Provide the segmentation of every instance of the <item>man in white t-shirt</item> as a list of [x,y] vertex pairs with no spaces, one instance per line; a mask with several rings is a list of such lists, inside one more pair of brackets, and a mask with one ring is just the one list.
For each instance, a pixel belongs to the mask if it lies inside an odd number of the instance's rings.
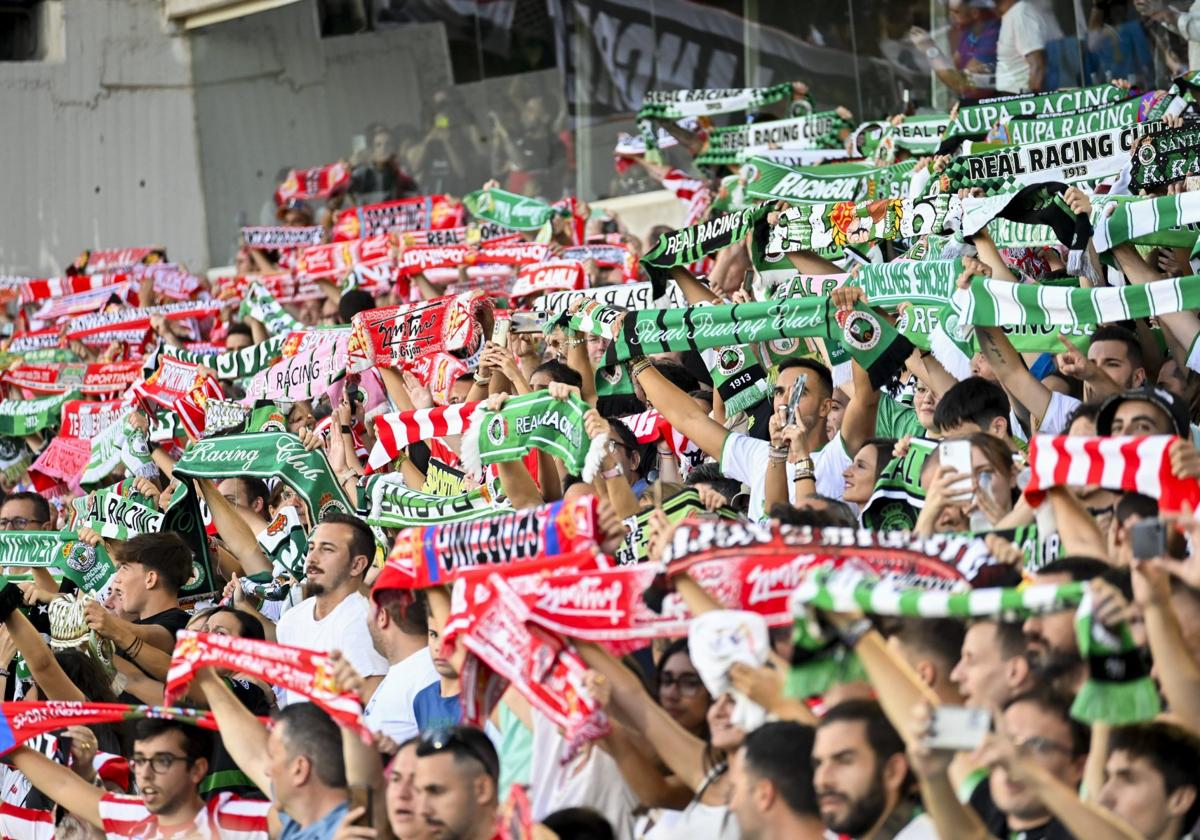
[[[817,494],[839,500],[846,490],[843,473],[864,441],[873,434],[874,421],[879,394],[869,388],[858,389],[845,412],[840,433],[829,441],[825,422],[833,405],[832,377],[827,367],[812,359],[794,358],[782,362],[775,384],[773,406],[776,411],[786,406],[793,389],[802,375],[807,377],[804,391],[796,410],[797,416],[803,420]],[[693,399],[670,382],[651,366],[636,374],[649,402],[668,420],[674,429],[692,441],[711,457],[719,460],[721,472],[728,477],[744,483],[750,488],[749,516],[754,522],[766,519],[765,492],[770,446],[768,442],[737,432],[731,432],[704,413]],[[800,471],[797,463],[787,463],[789,501],[796,502],[795,480]]]
[[386,582],[382,575],[371,594],[372,604],[368,629],[376,649],[391,665],[364,710],[365,723],[374,732],[381,733],[399,744],[417,735],[418,727],[413,708],[413,700],[418,691],[440,680],[428,647],[428,615],[426,602],[422,594],[407,590],[379,587]]
[[996,9],[1001,15],[1001,24],[997,42],[996,89],[1002,93],[1015,93],[1043,90],[1046,76],[1046,44],[1053,29],[1044,11],[1027,0],[996,0]]
[[[325,517],[313,532],[306,561],[306,583],[310,596],[284,614],[277,625],[276,636],[280,643],[322,652],[338,649],[364,679],[362,694],[364,701],[368,700],[389,667],[386,659],[377,652],[368,629],[369,601],[359,590],[375,555],[375,539],[369,528],[359,518],[346,514],[332,514]],[[301,702],[302,696],[289,692],[285,702]]]

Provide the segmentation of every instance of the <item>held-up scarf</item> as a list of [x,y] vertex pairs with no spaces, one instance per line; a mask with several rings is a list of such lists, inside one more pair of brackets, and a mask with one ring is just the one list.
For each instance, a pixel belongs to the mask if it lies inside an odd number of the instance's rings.
[[271,226],[267,227],[242,227],[241,234],[243,241],[247,247],[259,249],[284,250],[300,248],[320,244],[324,237],[324,228],[320,226],[299,227],[289,226]]
[[51,327],[43,330],[16,332],[7,343],[8,352],[19,354],[26,352],[46,350],[57,348],[60,343],[60,332],[55,328]]
[[1200,275],[1156,281],[1142,285],[1091,289],[1050,287],[1042,285],[1018,284],[984,278],[974,278],[969,289],[956,289],[951,298],[951,305],[958,316],[960,324],[980,326],[1074,326],[1082,324],[1097,324],[1156,316],[1200,308]]
[[613,364],[635,356],[675,351],[709,349],[794,338],[812,337],[835,340],[869,373],[873,387],[880,387],[889,380],[912,352],[913,345],[867,307],[860,305],[846,312],[836,311],[827,297],[804,299],[795,299],[631,313],[625,317],[619,334],[608,349],[606,363]]
[[1156,112],[1147,120],[1138,119],[1142,109],[1143,100],[1139,97],[1126,99],[1096,108],[1068,112],[1057,116],[1017,116],[1001,122],[988,134],[988,141],[1016,145],[1041,143],[1066,139],[1070,137],[1127,127],[1142,121],[1153,121],[1162,117]]
[[1177,477],[1170,466],[1169,447],[1179,438],[1168,435],[1133,437],[1094,437],[1037,435],[1030,443],[1028,461],[1032,477],[1023,492],[1033,506],[1039,505],[1047,489],[1058,486],[1099,486],[1106,489],[1138,492],[1159,500],[1161,510],[1168,513],[1178,512],[1185,502],[1196,508],[1200,502],[1200,483],[1195,479]]
[[1131,176],[1131,187],[1139,189],[1158,187],[1183,180],[1189,176],[1200,174],[1200,127],[1184,127],[1160,131],[1139,143],[1134,154]]
[[[302,523],[295,507],[290,505],[279,509],[277,515],[265,529],[256,536],[256,540],[271,563],[271,583],[285,579],[290,583],[302,581],[305,577],[306,551],[308,543]],[[266,587],[271,596],[270,600],[280,600],[286,596],[289,585]]]
[[345,191],[351,184],[351,170],[348,164],[341,162],[301,170],[293,169],[275,192],[275,203],[281,206],[286,202],[293,199],[298,200],[326,199],[337,193]]
[[956,280],[963,270],[962,261],[958,259],[919,262],[895,260],[888,263],[861,265],[854,273],[819,275],[796,274],[788,280],[777,285],[771,295],[772,299],[778,299],[828,296],[833,290],[846,286],[863,288],[872,307],[893,310],[907,304],[944,307],[956,287]]
[[303,695],[330,715],[335,721],[356,731],[369,743],[371,737],[362,720],[362,706],[354,693],[338,689],[328,665],[328,657],[321,652],[259,640],[182,630],[178,634],[167,677],[163,701],[169,703],[182,696],[200,668],[211,667],[224,668],[262,679],[269,684]]
[[217,315],[220,306],[211,301],[188,301],[134,309],[119,309],[86,316],[73,320],[68,324],[66,335],[67,340],[78,339],[89,345],[106,345],[112,341],[140,343],[151,328],[151,319],[159,315],[169,320],[187,320]]
[[1020,116],[1050,116],[1097,107],[1129,97],[1128,92],[1111,84],[1104,84],[1091,87],[1059,90],[1046,93],[1017,94],[978,100],[973,105],[960,106],[945,132],[944,141],[949,141],[964,137],[986,134],[994,125],[1005,117]]
[[151,264],[166,260],[166,249],[150,247],[135,247],[133,248],[83,250],[76,259],[73,266],[76,271],[88,274],[94,274],[132,268],[138,264]]
[[608,438],[607,433],[589,440],[584,430],[584,415],[590,407],[572,393],[567,400],[556,400],[545,390],[509,398],[497,413],[483,409],[476,412],[462,442],[462,460],[467,473],[479,475],[483,466],[519,459],[535,448],[561,460],[570,474],[581,475],[585,481],[591,481],[598,471],[604,456]]
[[110,489],[106,489],[76,500],[75,505],[76,516],[82,520],[122,526],[130,534],[157,533],[163,529],[165,515],[132,499],[122,496]]
[[463,225],[451,228],[404,231],[397,231],[393,234],[401,247],[466,245],[475,246],[520,241],[520,235],[501,225],[489,222],[481,225]]
[[375,416],[372,420],[376,435],[376,442],[370,454],[366,469],[368,473],[381,469],[395,459],[403,449],[413,443],[465,433],[474,412],[481,405],[478,401],[410,411],[392,412]]
[[296,277],[315,280],[337,278],[363,265],[373,266],[390,263],[392,259],[393,240],[389,234],[380,234],[368,238],[318,245],[307,247],[297,253],[293,268]]
[[688,305],[674,282],[668,283],[666,293],[656,297],[653,283],[647,282],[628,283],[570,291],[548,293],[534,300],[531,306],[534,312],[543,312],[555,315],[566,314],[575,301],[595,300],[613,309],[628,310],[649,309],[662,306],[671,307]]
[[154,353],[160,352],[192,364],[203,365],[212,369],[216,372],[218,379],[225,380],[240,379],[251,376],[267,369],[280,355],[287,334],[277,332],[259,344],[233,351],[227,351],[213,355],[199,354],[177,346],[162,343]]
[[149,414],[155,413],[157,407],[168,409],[178,414],[191,437],[199,437],[203,429],[203,403],[207,398],[218,399],[224,395],[216,380],[202,372],[199,367],[168,356],[161,356],[157,370],[143,381],[133,386],[132,393],[139,405]]
[[596,496],[586,496],[569,503],[563,501],[458,523],[443,523],[401,531],[388,555],[387,564],[397,571],[409,574],[412,580],[410,588],[426,588],[451,581],[461,570],[482,566],[498,566],[573,552],[595,545],[598,537]]
[[370,525],[388,528],[420,527],[436,523],[458,522],[490,515],[497,511],[497,503],[485,488],[479,487],[456,496],[445,496],[407,489],[398,473],[370,476],[363,489],[358,511]]
[[708,145],[695,161],[696,165],[720,165],[738,163],[742,152],[754,153],[770,146],[789,150],[836,149],[841,146],[839,131],[851,126],[834,111],[826,111],[804,117],[760,123],[751,123],[714,129],[708,132]]
[[56,483],[62,482],[68,485],[75,485],[79,481],[90,459],[92,447],[90,440],[60,436],[52,437],[49,444],[30,465],[28,469],[36,490],[44,494],[49,494]]
[[246,388],[246,397],[251,400],[264,399],[291,402],[311,399],[327,392],[332,383],[344,375],[347,362],[347,350],[352,328],[346,328],[314,329],[290,334],[284,342],[280,360],[254,377]]
[[917,200],[903,199],[880,200],[861,204],[844,202],[793,207],[780,214],[778,222],[770,228],[763,255],[770,261],[787,252],[816,250],[924,235],[941,231],[951,210],[951,196],[940,195],[934,198]]
[[879,153],[882,147],[890,146],[924,156],[933,154],[939,147],[942,135],[950,121],[948,115],[915,115],[906,117],[898,126],[889,121],[866,122],[859,125],[853,133],[854,147],[867,157],[882,157]]
[[276,335],[304,328],[304,325],[287,312],[261,284],[254,282],[247,288],[246,293],[239,307],[239,317],[243,319],[249,317],[259,321],[270,335]]
[[[648,522],[656,509],[650,508],[625,519],[626,538],[615,554],[615,558],[620,565],[628,565],[644,563],[648,558]],[[681,521],[689,516],[707,514],[708,512],[701,500],[698,491],[692,488],[686,488],[662,500],[661,509],[668,519],[673,524]],[[736,519],[740,516],[732,508],[722,507],[712,513],[722,518]]]
[[1082,583],[1032,585],[1019,588],[992,587],[958,591],[934,590],[910,587],[897,580],[882,581],[855,570],[847,574],[837,570],[822,570],[807,577],[794,591],[790,598],[794,614],[798,616],[810,609],[839,613],[865,613],[873,615],[930,618],[992,618],[1012,622],[1031,616],[1066,610],[1079,605],[1087,587]]
[[941,177],[943,191],[952,192],[965,188],[979,188],[989,195],[1048,181],[1069,183],[1106,178],[1120,173],[1129,160],[1129,153],[1139,139],[1162,130],[1163,123],[1155,122],[1070,137],[1062,140],[1012,147],[958,158],[947,167]]
[[656,150],[656,136],[652,119],[672,120],[729,113],[746,110],[756,110],[766,105],[792,96],[792,84],[782,83],[768,87],[729,89],[703,89],[660,91],[646,91],[637,116],[639,131],[647,152]]
[[572,291],[583,288],[587,279],[581,262],[568,259],[560,259],[523,266],[519,271],[509,296],[515,301],[521,301],[531,295],[542,293]]
[[117,283],[124,282],[130,278],[130,273],[121,272],[114,274],[82,275],[72,275],[48,278],[16,278],[15,286],[18,290],[22,305],[55,298],[59,298],[111,286]]
[[107,394],[122,391],[141,378],[142,365],[139,361],[128,362],[80,364],[22,364],[4,371],[0,378],[0,382],[37,393],[61,394],[70,390],[92,395]]
[[40,735],[61,730],[73,726],[89,726],[150,718],[178,721],[213,731],[218,731],[217,723],[211,712],[192,708],[69,701],[20,701],[0,703],[0,755]]
[[1072,704],[1071,716],[1088,724],[1102,722],[1114,726],[1122,726],[1152,720],[1162,711],[1161,701],[1154,681],[1151,677],[1147,651],[1137,645],[1127,622],[1122,621],[1112,628],[1102,624],[1095,615],[1093,592],[1089,589],[1083,593],[1075,618],[1076,636],[1081,656],[1088,665],[1089,674]]
[[382,233],[430,230],[439,230],[461,226],[464,222],[464,209],[462,204],[446,195],[439,194],[397,200],[348,208],[338,213],[333,228],[333,241],[339,241],[370,237]]
[[370,367],[404,367],[420,356],[429,353],[472,350],[483,336],[479,318],[491,315],[492,304],[485,294],[476,292],[438,298],[420,303],[369,310],[356,314],[352,321],[354,331],[348,347],[348,371],[352,373],[362,372]]
[[73,400],[77,399],[81,396],[78,391],[65,394],[29,400],[8,398],[0,400],[0,436],[19,437],[39,432],[59,422],[61,412],[64,405]]
[[181,266],[170,264],[154,264],[152,265],[136,265],[131,270],[131,276],[136,280],[143,280],[148,277],[152,278],[153,289],[158,296],[180,301],[192,298],[201,288],[201,279]]
[[561,253],[562,258],[585,262],[592,259],[602,269],[620,269],[625,284],[635,283],[639,275],[638,257],[631,247],[623,244],[601,244],[588,244],[566,248]]
[[831,164],[796,168],[778,163],[761,156],[749,158],[739,174],[747,197],[760,200],[781,200],[800,204],[815,201],[855,201],[876,198],[882,169],[874,164],[860,163]]
[[715,217],[702,223],[667,234],[663,234],[654,248],[640,260],[654,285],[656,297],[662,294],[671,269],[685,267],[745,238],[766,215],[769,209],[766,205]]
[[116,570],[102,542],[94,547],[81,542],[74,531],[7,531],[0,533],[0,559],[4,566],[27,568],[54,567],[83,590],[90,593],[100,592]]
[[401,253],[397,267],[397,275],[403,279],[421,273],[429,273],[437,269],[466,267],[479,268],[485,265],[525,265],[551,259],[552,253],[546,245],[540,243],[519,241],[495,241],[478,246],[467,244],[408,247]]
[[[468,623],[461,639],[469,654],[463,669],[463,721],[469,725],[483,726],[507,683],[511,685],[554,723],[562,728],[569,745],[565,758],[569,761],[586,742],[605,736],[611,729],[605,713],[583,686],[587,667],[568,640],[531,625],[529,610],[524,601],[498,574],[487,579],[490,597],[464,605]],[[480,688],[490,688],[481,696]]]
[[350,513],[353,509],[335,478],[323,453],[316,450],[308,451],[295,435],[273,432],[258,432],[194,441],[188,445],[174,470],[179,477],[217,479],[237,477],[279,478],[296,492],[308,507],[311,522],[315,525],[329,512]]
[[444,352],[423,355],[417,359],[408,367],[421,385],[429,389],[431,395],[436,405],[445,405],[450,402],[453,388],[457,381],[473,371],[477,366],[478,356],[474,356],[470,359],[464,360]]
[[679,462],[681,473],[685,479],[692,468],[706,457],[696,444],[672,427],[660,413],[652,408],[640,414],[622,417],[621,421],[633,432],[639,444],[646,444],[664,440],[670,445],[675,457]]
[[526,197],[496,188],[468,193],[462,200],[473,218],[499,224],[511,229],[521,231],[536,231],[542,228],[558,213],[552,206],[538,199]]
[[135,305],[140,301],[131,281],[104,286],[97,289],[47,300],[31,317],[31,325],[40,326],[50,323],[56,324],[66,319],[98,311],[108,306]]
[[1094,235],[1092,240],[1098,253],[1102,254],[1126,242],[1167,247],[1182,247],[1190,249],[1197,243],[1197,231],[1193,228],[1200,220],[1200,193],[1187,192],[1180,194],[1116,202],[1116,209],[1110,214],[1103,212],[1093,214]]

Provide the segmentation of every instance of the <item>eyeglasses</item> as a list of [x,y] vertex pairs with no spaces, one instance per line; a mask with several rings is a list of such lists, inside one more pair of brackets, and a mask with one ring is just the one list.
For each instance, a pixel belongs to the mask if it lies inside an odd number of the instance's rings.
[[29,518],[23,517],[16,517],[12,518],[0,518],[0,529],[5,530],[22,530],[35,521]]
[[1040,736],[1034,736],[1013,745],[1021,752],[1034,753],[1045,756],[1059,753],[1070,755],[1074,754],[1072,748],[1054,741],[1052,739]]
[[148,764],[155,774],[164,774],[170,771],[171,767],[179,760],[190,765],[191,761],[189,757],[166,753],[157,753],[150,757],[135,754],[130,760],[135,770],[145,770]]
[[449,750],[453,751],[460,750],[480,763],[488,774],[494,779],[498,778],[499,770],[495,759],[486,755],[480,750],[468,739],[463,737],[460,730],[455,727],[444,727],[427,731],[421,734],[418,756],[431,754]]
[[659,676],[659,690],[676,687],[682,695],[693,696],[703,688],[703,683],[697,674],[689,673],[683,673],[676,675],[669,672],[662,672]]

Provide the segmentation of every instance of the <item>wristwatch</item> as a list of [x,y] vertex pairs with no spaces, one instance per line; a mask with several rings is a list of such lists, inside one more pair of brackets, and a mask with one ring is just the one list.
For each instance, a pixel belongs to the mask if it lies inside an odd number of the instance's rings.
[[794,462],[794,466],[797,472],[815,473],[815,466],[811,457],[805,457],[799,459]]

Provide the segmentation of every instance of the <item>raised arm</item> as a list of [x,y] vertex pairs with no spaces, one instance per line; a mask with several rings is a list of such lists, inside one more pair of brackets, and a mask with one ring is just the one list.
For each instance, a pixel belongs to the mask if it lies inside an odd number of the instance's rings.
[[253,531],[230,502],[218,491],[214,483],[209,479],[195,479],[202,496],[210,511],[213,522],[226,547],[238,561],[244,574],[251,575],[264,572],[271,573],[271,566],[257,540]]
[[709,456],[720,460],[728,430],[704,413],[693,399],[673,384],[651,365],[631,364],[631,370],[645,392],[648,402],[666,418],[673,428],[695,443]]
[[269,791],[271,787],[267,749],[268,732],[265,726],[240,702],[226,683],[212,668],[204,668],[197,671],[196,679],[218,724],[226,749],[238,766],[260,790]]
[[99,809],[99,803],[105,794],[105,790],[88,783],[70,769],[27,747],[19,746],[5,757],[13,766],[27,777],[34,787],[79,818],[100,829],[104,828]]

